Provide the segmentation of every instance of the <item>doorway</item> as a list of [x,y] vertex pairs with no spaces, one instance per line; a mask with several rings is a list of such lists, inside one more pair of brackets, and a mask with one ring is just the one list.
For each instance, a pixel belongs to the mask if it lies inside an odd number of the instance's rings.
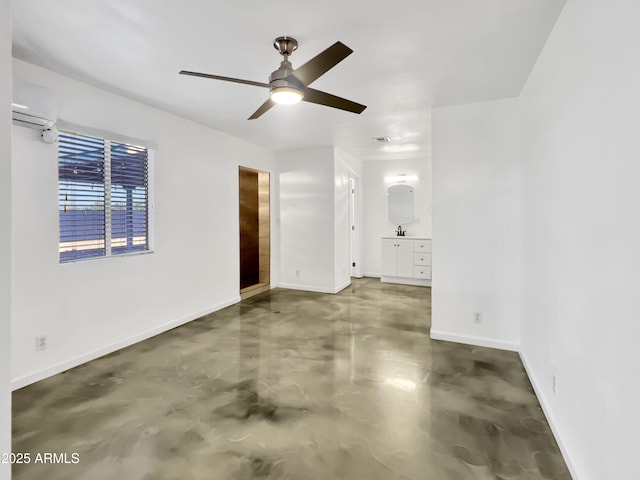
[[242,300],[270,289],[270,182],[269,173],[240,166],[239,171],[239,214],[240,236],[240,292]]

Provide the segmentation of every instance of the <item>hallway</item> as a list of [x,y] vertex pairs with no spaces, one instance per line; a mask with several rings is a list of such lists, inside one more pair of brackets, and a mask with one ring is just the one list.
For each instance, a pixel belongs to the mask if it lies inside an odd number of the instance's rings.
[[[357,280],[336,296],[277,288],[135,345],[14,392],[13,397],[13,452],[31,452],[32,464],[14,466],[14,480],[112,480],[227,479],[364,480],[571,479],[516,353],[430,340],[430,288],[387,284],[368,278]],[[37,452],[78,453],[78,464],[34,464]]]

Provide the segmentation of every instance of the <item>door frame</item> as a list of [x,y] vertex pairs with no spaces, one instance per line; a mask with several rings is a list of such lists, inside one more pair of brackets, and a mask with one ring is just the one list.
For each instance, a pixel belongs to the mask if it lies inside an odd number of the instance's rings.
[[[263,292],[270,290],[271,249],[270,220],[270,172],[258,170],[250,167],[238,166],[238,180],[242,171],[247,171],[257,173],[258,181],[258,219],[259,251],[259,283],[245,288],[240,289],[240,293],[241,299],[245,299]],[[241,265],[240,256],[241,244],[240,246],[241,237],[239,234],[239,253],[238,257],[239,279]],[[240,208],[240,197],[242,194],[239,182],[238,184],[238,204]],[[241,213],[238,209],[238,217]]]
[[361,255],[361,237],[360,233],[361,227],[361,211],[360,178],[356,175],[350,172],[349,179],[349,219],[350,241],[350,267],[351,277],[362,278]]

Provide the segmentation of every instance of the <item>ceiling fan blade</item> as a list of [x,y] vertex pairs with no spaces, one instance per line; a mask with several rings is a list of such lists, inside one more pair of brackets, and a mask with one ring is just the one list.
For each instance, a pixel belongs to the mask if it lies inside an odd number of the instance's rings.
[[249,120],[257,119],[258,118],[265,113],[274,106],[277,104],[270,98],[265,102],[249,117]]
[[310,88],[305,88],[304,93],[303,101],[331,107],[342,110],[348,111],[354,113],[359,114],[367,108],[366,106],[340,97]]
[[244,84],[261,87],[268,88],[270,86],[266,83],[240,79],[229,77],[215,75],[203,73],[181,70],[179,74],[206,78],[225,81],[236,83]]
[[334,44],[298,68],[294,70],[293,75],[306,86],[310,84],[344,59],[354,51],[339,41]]

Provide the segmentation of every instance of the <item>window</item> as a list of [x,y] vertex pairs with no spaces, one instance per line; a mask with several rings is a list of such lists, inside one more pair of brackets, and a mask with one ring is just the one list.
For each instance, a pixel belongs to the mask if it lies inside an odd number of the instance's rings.
[[59,245],[60,263],[92,258],[149,251],[149,186],[148,181],[149,153],[146,148],[73,133],[59,132],[59,212],[60,240]]

